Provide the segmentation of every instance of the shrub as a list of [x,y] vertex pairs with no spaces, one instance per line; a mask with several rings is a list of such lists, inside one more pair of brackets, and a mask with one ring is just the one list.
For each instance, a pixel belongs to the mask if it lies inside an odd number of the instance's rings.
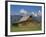
[[18,24],[19,23],[12,23],[12,26],[16,26],[17,28]]

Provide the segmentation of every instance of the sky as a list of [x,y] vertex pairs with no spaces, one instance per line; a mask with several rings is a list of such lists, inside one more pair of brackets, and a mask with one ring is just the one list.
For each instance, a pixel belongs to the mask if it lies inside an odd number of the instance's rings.
[[39,13],[39,15],[42,11],[42,7],[40,6],[32,6],[20,5],[10,5],[11,16],[12,15],[21,15],[21,13],[26,13],[24,14],[28,13],[26,14],[31,15],[31,13],[35,13],[35,14]]

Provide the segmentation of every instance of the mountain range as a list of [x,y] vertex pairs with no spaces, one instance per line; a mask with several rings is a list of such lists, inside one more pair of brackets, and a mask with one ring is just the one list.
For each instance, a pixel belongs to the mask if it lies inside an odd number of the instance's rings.
[[[11,18],[10,16],[11,23],[15,23],[21,20],[23,21],[23,16],[19,15],[11,15]],[[32,20],[36,21],[41,22],[42,16],[36,16],[38,17],[32,16]]]

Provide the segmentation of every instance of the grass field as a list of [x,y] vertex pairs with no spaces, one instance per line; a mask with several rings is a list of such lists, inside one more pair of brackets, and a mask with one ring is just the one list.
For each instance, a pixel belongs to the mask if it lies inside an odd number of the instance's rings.
[[[24,25],[22,25],[22,23],[20,23],[20,26],[16,26],[16,25],[11,25],[11,32],[20,32],[20,31],[38,31],[41,30],[41,23],[40,22],[36,22],[36,21],[29,21],[29,22],[26,22],[26,24],[25,23],[23,23]],[[19,25],[19,24],[18,24]],[[21,26],[22,25],[22,26]]]

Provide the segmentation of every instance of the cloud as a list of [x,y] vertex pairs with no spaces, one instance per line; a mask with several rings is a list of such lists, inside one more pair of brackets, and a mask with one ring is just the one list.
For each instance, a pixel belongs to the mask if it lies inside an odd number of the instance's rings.
[[42,16],[42,13],[39,9],[38,14],[40,16]]
[[23,14],[27,14],[27,11],[23,9],[21,9],[20,11],[21,15],[23,12]]
[[37,17],[39,15],[35,14],[33,15]]
[[38,16],[37,13],[32,12],[32,15],[36,17]]
[[42,16],[42,12],[40,10],[36,13],[32,12],[32,15],[36,17],[38,16]]
[[31,13],[34,15],[34,12]]

